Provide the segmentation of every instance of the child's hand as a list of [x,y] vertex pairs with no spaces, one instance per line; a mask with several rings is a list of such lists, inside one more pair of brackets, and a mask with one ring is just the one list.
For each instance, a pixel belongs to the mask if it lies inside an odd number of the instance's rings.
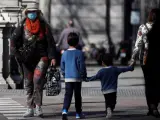
[[134,66],[129,66],[131,67],[131,71],[134,71]]
[[129,67],[128,65],[129,71],[134,71],[134,66],[129,65]]
[[86,82],[89,82],[89,78],[87,77],[84,79],[82,79]]

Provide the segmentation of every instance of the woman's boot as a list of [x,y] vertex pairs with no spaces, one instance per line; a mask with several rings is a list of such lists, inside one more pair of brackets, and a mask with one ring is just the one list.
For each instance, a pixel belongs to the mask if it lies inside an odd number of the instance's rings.
[[157,118],[160,118],[160,116],[159,112],[157,108],[154,104],[151,104],[149,107],[149,112],[147,114],[149,117],[150,115],[155,117]]
[[34,115],[34,109],[32,108],[27,108],[27,110],[24,114],[23,117],[33,117]]
[[36,110],[35,111],[37,116],[39,117],[43,117],[43,114],[41,106],[36,105]]

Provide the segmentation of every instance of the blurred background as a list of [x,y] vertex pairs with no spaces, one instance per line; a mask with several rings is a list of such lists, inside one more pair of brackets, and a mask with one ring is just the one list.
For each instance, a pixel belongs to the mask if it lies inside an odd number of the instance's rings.
[[[136,38],[137,30],[140,24],[145,23],[147,19],[147,15],[150,9],[160,7],[160,0],[0,0],[0,58],[1,56],[0,65],[0,71],[4,79],[8,78],[9,74],[16,71],[17,66],[14,59],[10,58],[10,52],[9,48],[10,44],[10,40],[9,39],[13,31],[17,25],[24,17],[23,10],[28,6],[35,4],[39,6],[39,8],[43,13],[44,18],[50,23],[52,30],[53,35],[57,44],[59,43],[59,39],[60,35],[64,28],[66,28],[70,19],[74,22],[76,28],[80,31],[83,41],[85,45],[82,49],[84,51],[86,58],[86,63],[89,65],[93,63],[95,65],[101,65],[99,58],[100,53],[108,53],[112,54],[114,62],[123,65],[127,65],[131,57],[132,51]],[[60,53],[59,56],[60,59]]]
[[3,24],[12,27],[10,30],[7,27],[7,33],[5,33],[5,27],[3,33],[4,36],[8,36],[6,34],[9,34],[8,31],[12,32],[17,23],[24,17],[22,11],[28,6],[33,4],[37,4],[42,11],[45,18],[50,24],[52,28],[53,35],[55,39],[56,43],[58,43],[59,37],[62,31],[67,25],[69,20],[73,20],[75,27],[79,29],[81,33],[85,46],[83,49],[86,53],[86,58],[89,59],[95,56],[96,52],[102,51],[104,50],[113,54],[115,59],[115,60],[119,60],[124,54],[121,57],[119,49],[123,49],[122,52],[126,51],[129,60],[131,55],[133,45],[136,39],[136,33],[138,28],[140,24],[145,23],[147,18],[147,14],[151,8],[160,7],[160,0],[4,0],[0,0],[0,24]]

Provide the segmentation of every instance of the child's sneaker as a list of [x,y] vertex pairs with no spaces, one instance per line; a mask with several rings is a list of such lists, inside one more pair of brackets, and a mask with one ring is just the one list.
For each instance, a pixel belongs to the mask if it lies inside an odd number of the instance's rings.
[[81,114],[76,113],[76,119],[81,119],[85,118],[85,115],[81,113]]
[[65,109],[63,109],[62,114],[62,120],[68,120],[67,115],[67,110]]
[[62,115],[65,114],[67,114],[67,110],[65,109],[62,110]]
[[111,118],[112,116],[112,112],[111,108],[107,108],[107,112],[106,110],[107,113],[106,118]]

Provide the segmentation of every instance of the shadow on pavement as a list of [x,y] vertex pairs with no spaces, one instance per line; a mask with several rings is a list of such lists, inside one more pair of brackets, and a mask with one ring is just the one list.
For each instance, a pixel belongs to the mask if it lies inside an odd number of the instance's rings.
[[[129,107],[128,109],[128,107],[124,109],[123,107],[123,109],[119,108],[114,110],[113,117],[109,120],[158,120],[158,119],[151,116],[147,116],[146,113],[147,115],[147,107],[145,106],[138,106],[136,107]],[[106,119],[105,116],[105,111],[99,110],[100,111],[96,110],[95,112],[96,107],[95,109],[95,105],[93,109],[91,106],[88,108],[87,109],[89,110],[84,110],[83,112],[85,116],[85,120],[87,119],[88,120],[101,120]],[[62,115],[60,111],[52,113],[50,113],[52,112],[44,114],[44,119],[49,119],[53,118],[59,120],[60,120]],[[76,111],[72,110],[68,113],[68,116],[69,120],[75,120],[75,112]]]
[[119,87],[123,87],[130,86],[141,86],[139,87],[146,85],[144,84],[132,84],[130,85],[119,85]]
[[143,114],[132,114],[130,115],[114,115],[112,119],[113,120],[121,120],[119,119],[124,120],[156,120],[158,119],[150,116],[147,116]]
[[[106,117],[105,116],[105,112],[103,111],[93,111],[89,112],[87,111],[83,111],[84,116],[85,114],[85,119],[96,118]],[[44,115],[44,118],[51,118],[60,117],[63,115],[60,113],[56,113],[54,114],[52,113],[48,113]],[[75,117],[75,111],[71,111],[68,113],[68,117],[72,117],[70,118]]]
[[123,80],[124,78],[124,80],[127,79],[144,79],[144,77],[119,77],[119,79]]
[[133,85],[129,85],[132,86],[144,86],[146,84],[131,84]]
[[[151,116],[147,116],[144,114],[139,114],[141,113],[137,114],[133,113],[134,114],[126,113],[126,111],[115,111],[111,119],[109,120],[157,120],[157,119]],[[85,119],[94,120],[103,120],[103,119],[105,120],[105,112],[103,111],[95,111],[87,112],[89,111],[84,111]],[[44,119],[54,118],[54,119],[58,118],[56,119],[60,119],[62,115],[60,114],[62,113],[58,113],[52,114],[54,113],[49,113],[44,115]],[[69,111],[68,118],[71,120],[75,119],[75,112],[71,111],[70,113]]]
[[[104,100],[100,101],[93,101],[95,102],[90,101],[86,102],[82,102],[83,104],[86,103],[104,103]],[[59,105],[63,105],[63,103],[53,103],[51,104],[45,104],[42,106],[46,106]],[[75,104],[75,102],[70,103],[73,104]]]

